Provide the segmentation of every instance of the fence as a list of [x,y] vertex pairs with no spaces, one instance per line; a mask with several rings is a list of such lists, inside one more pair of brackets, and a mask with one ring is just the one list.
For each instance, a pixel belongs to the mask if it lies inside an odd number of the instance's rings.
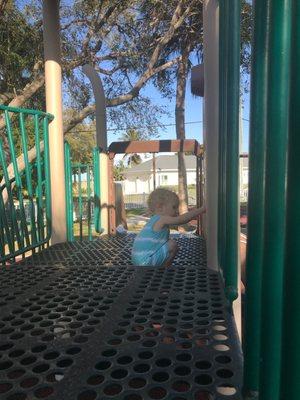
[[51,234],[51,205],[48,130],[48,125],[54,116],[39,111],[0,106],[0,261],[15,260],[16,256],[20,255],[24,257],[26,252],[38,248],[43,248],[50,238]]
[[100,189],[99,166],[99,148],[93,149],[93,164],[88,164],[72,163],[71,158],[70,145],[65,141],[65,169],[66,191],[67,237],[69,241],[73,241],[76,237],[82,240],[85,238],[91,240],[94,235],[101,232],[100,209]]

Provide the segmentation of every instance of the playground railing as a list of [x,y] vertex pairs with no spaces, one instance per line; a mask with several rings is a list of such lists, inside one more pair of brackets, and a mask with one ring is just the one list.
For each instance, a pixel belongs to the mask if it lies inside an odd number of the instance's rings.
[[67,237],[68,241],[72,241],[76,238],[82,240],[86,238],[91,241],[95,233],[101,233],[100,208],[100,197],[99,152],[98,148],[93,148],[93,162],[90,164],[76,163],[72,163],[71,152],[69,143],[65,141],[65,165],[66,199],[67,231]]
[[0,261],[5,262],[9,260],[14,261],[18,255],[25,256],[26,252],[39,248],[43,248],[50,238],[51,234],[51,205],[48,126],[53,116],[40,111],[2,106],[0,106]]

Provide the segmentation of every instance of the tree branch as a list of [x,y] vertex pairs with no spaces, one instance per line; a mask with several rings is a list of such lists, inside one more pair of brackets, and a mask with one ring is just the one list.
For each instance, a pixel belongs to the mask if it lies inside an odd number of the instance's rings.
[[[148,72],[143,75],[143,79],[139,79],[132,89],[126,94],[116,97],[112,99],[106,99],[106,107],[112,107],[123,104],[129,101],[138,96],[139,93],[144,84],[155,74],[164,70],[171,67],[176,64],[181,60],[181,56],[174,59]],[[80,112],[76,113],[76,117],[72,118],[64,127],[64,132],[65,134],[75,127],[78,123],[82,122],[85,118],[95,112],[95,105],[89,105],[81,110]]]

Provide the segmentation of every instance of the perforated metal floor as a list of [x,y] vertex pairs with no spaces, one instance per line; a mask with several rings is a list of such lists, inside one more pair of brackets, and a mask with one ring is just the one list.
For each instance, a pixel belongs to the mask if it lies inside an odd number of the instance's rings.
[[231,317],[228,312],[219,275],[205,268],[205,245],[203,239],[192,237],[177,237],[181,249],[172,268],[135,268],[129,265],[132,237],[105,238],[91,242],[56,245],[18,265],[0,269],[0,398],[4,400],[62,399],[67,400],[102,400],[117,399],[126,400],[161,399],[180,400],[241,399],[240,389],[241,375],[241,355]]

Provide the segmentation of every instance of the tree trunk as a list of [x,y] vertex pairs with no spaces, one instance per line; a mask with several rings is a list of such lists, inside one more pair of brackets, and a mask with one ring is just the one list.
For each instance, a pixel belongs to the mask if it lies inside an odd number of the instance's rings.
[[[189,48],[188,46],[182,50],[182,60],[178,63],[177,78],[176,103],[175,111],[176,125],[176,135],[177,139],[185,139],[185,96],[188,65]],[[183,213],[187,212],[188,206],[187,176],[185,163],[184,156],[184,152],[178,152],[178,181],[179,203],[179,212]]]

